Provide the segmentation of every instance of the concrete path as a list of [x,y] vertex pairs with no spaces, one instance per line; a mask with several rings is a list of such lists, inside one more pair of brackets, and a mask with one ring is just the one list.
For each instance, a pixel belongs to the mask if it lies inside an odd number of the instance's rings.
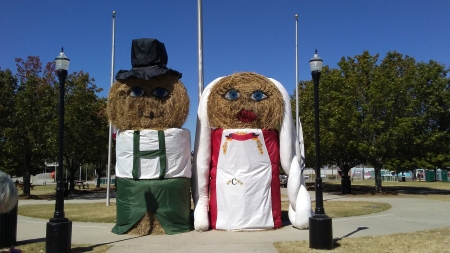
[[[288,224],[280,229],[267,231],[251,232],[236,232],[216,231],[198,232],[194,231],[176,235],[163,235],[136,237],[125,235],[117,235],[110,232],[114,224],[108,223],[95,223],[73,222],[72,233],[72,244],[90,244],[94,245],[110,244],[114,245],[107,252],[111,253],[120,252],[131,252],[135,253],[142,252],[277,252],[271,243],[282,241],[309,240],[309,230],[298,230]],[[383,202],[391,204],[392,208],[384,212],[362,216],[333,219],[333,237],[337,239],[347,237],[353,237],[372,236],[439,228],[450,226],[450,222],[448,210],[450,210],[450,202],[420,199],[394,197],[378,198],[355,198],[337,195],[324,194],[325,201],[353,201],[364,200],[376,202]],[[19,216],[17,241],[45,239],[47,220]],[[66,200],[65,203],[105,202],[105,199],[92,198],[94,199],[80,199]],[[54,204],[54,201],[32,200],[20,200],[18,205],[36,204],[41,203]],[[310,192],[313,200],[315,192]],[[282,194],[286,190],[282,188]]]

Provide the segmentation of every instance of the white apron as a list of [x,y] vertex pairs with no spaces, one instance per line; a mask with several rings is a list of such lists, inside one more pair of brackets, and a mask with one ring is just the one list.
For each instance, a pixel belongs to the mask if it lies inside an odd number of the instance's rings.
[[[217,216],[216,229],[237,230],[269,229],[274,227],[272,212],[271,193],[271,184],[272,168],[269,156],[264,141],[263,135],[261,129],[240,129],[236,130],[226,129],[222,132],[221,147],[218,158],[216,183],[217,205]],[[246,140],[235,140],[230,134],[240,135],[253,133],[257,136]]]

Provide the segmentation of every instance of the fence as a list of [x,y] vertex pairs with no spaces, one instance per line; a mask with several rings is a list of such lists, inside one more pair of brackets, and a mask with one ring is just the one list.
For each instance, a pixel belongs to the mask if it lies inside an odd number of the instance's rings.
[[[97,178],[97,180],[100,180],[100,184],[102,185],[106,185],[108,181],[107,178]],[[110,180],[110,184],[113,185],[115,184],[115,178],[111,178]]]

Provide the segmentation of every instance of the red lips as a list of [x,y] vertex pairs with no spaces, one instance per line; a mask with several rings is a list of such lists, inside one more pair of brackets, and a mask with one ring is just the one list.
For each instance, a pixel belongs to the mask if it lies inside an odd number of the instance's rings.
[[245,122],[250,122],[254,121],[257,117],[257,116],[253,111],[249,110],[247,110],[241,109],[241,110],[236,116],[240,121]]

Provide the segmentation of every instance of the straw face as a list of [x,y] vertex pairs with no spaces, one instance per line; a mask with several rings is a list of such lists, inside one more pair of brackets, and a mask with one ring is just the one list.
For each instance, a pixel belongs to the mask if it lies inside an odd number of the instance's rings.
[[241,72],[226,77],[220,80],[212,89],[207,103],[208,109],[208,115],[210,126],[214,128],[246,128],[275,129],[279,127],[281,122],[284,106],[284,102],[280,92],[275,85],[270,80],[263,76],[255,73],[245,72]]
[[174,75],[165,75],[157,76],[150,80],[131,78],[126,80],[116,81],[113,85],[109,94],[107,111],[109,119],[113,125],[122,130],[133,130],[150,129],[161,130],[171,128],[180,128],[186,120],[189,110],[189,98],[186,90],[182,82]]

